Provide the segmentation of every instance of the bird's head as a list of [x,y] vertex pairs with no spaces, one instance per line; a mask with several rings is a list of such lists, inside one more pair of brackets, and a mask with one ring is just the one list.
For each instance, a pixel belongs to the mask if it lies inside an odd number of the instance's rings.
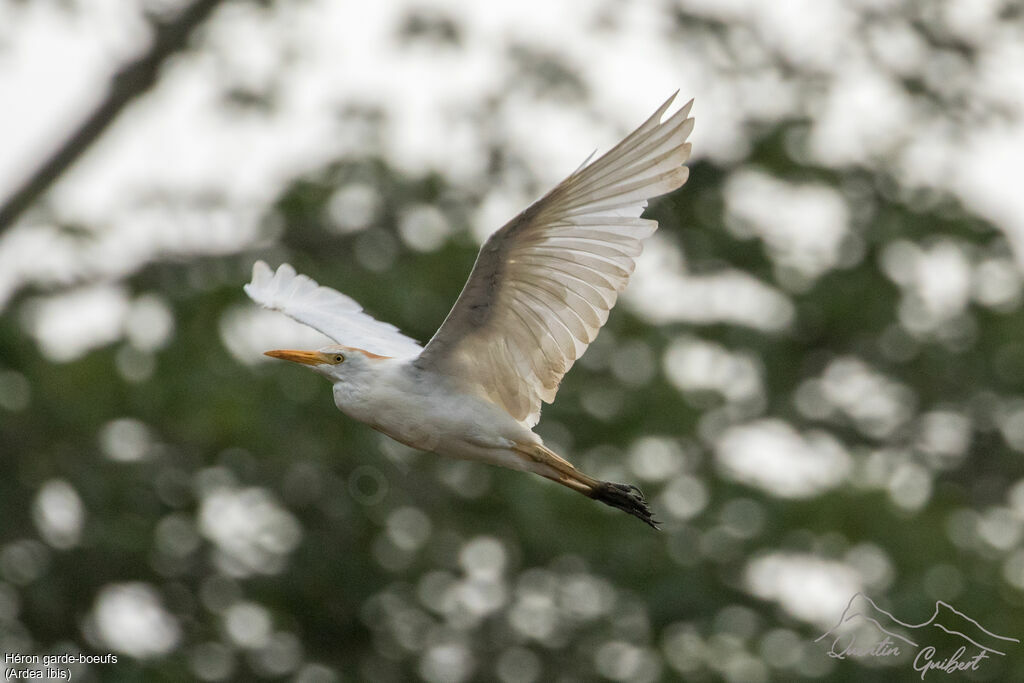
[[305,365],[333,382],[341,381],[368,368],[373,362],[388,358],[358,348],[335,345],[330,345],[317,350],[273,350],[265,352],[265,355]]

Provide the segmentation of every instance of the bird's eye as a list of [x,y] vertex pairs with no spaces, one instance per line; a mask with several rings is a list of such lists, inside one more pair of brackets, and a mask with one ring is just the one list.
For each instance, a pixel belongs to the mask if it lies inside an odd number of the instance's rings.
[[334,359],[333,359],[336,364],[344,361],[344,356],[339,354],[334,356]]

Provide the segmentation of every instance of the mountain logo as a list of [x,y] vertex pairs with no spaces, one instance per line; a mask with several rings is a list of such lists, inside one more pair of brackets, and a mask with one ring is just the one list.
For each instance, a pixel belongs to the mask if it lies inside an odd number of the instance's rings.
[[927,621],[915,624],[902,621],[876,604],[870,597],[858,592],[850,600],[836,624],[813,642],[830,641],[828,656],[838,659],[855,659],[868,665],[887,664],[910,660],[923,679],[928,672],[935,670],[947,673],[978,670],[984,660],[994,656],[1005,656],[1012,646],[1021,644],[1019,639],[994,633],[972,618],[943,601],[936,601],[933,614]]

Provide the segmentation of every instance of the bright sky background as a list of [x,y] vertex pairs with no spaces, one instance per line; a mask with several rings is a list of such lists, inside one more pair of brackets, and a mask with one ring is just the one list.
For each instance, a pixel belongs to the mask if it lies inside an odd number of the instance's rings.
[[[276,2],[271,10],[236,2],[220,8],[204,32],[199,51],[172,60],[156,89],[130,108],[92,151],[58,184],[50,199],[56,216],[96,232],[97,240],[87,249],[55,233],[43,215],[27,216],[18,229],[0,239],[0,302],[25,282],[48,283],[115,278],[162,254],[234,251],[258,240],[257,220],[288,181],[332,158],[377,145],[391,163],[412,173],[438,169],[458,185],[478,190],[488,140],[498,140],[514,151],[542,188],[560,179],[595,148],[606,149],[677,88],[683,98],[696,97],[694,156],[723,162],[741,157],[747,145],[746,123],[804,115],[812,121],[805,139],[793,141],[794,153],[831,165],[861,165],[888,170],[906,184],[945,189],[1002,227],[1024,257],[1024,197],[1013,180],[1024,132],[1024,49],[1016,28],[994,19],[1000,3],[963,0],[943,4],[937,21],[954,37],[977,43],[982,53],[975,75],[953,53],[930,54],[887,0],[810,0],[782,3],[681,1],[682,10],[732,21],[728,54],[699,31],[671,31],[670,3],[525,2],[512,5],[443,1],[356,3]],[[113,69],[145,46],[147,34],[138,10],[112,1],[59,3],[44,1],[0,6],[0,97],[0,130],[14,131],[0,160],[0,197],[6,194],[100,95]],[[780,258],[811,278],[832,265],[850,213],[842,198],[826,188],[787,187],[741,168],[730,186],[729,206]],[[555,55],[579,78],[590,97],[537,98],[511,47]],[[425,16],[453,17],[461,32],[461,50],[425,41],[402,45],[397,32],[410,6]],[[476,229],[481,239],[534,196],[512,175],[504,185],[486,188]],[[922,111],[893,80],[894,74],[924,78],[963,103],[947,111]],[[380,106],[388,121],[383,141],[367,141],[337,117],[340,106]],[[262,114],[223,106],[226,89],[273,93],[277,106]],[[788,78],[772,67],[765,45],[808,75]],[[853,34],[867,9],[891,11],[861,39]]]

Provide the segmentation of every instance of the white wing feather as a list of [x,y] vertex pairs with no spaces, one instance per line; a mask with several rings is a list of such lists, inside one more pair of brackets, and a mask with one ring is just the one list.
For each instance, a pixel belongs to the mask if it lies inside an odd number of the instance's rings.
[[422,348],[416,341],[400,333],[395,326],[377,320],[365,313],[355,300],[333,289],[322,286],[307,276],[298,273],[287,262],[279,266],[275,274],[264,261],[258,261],[253,265],[252,281],[243,288],[253,301],[269,309],[280,311],[300,322],[320,331],[340,344],[363,349],[384,356],[406,358],[418,355]]
[[525,426],[532,427],[539,419],[541,401],[552,402],[562,378],[594,339],[635,267],[634,258],[642,252],[642,240],[655,232],[658,222],[639,218],[649,199],[673,191],[685,183],[690,146],[686,141],[694,122],[688,116],[692,101],[662,122],[675,94],[640,127],[603,156],[581,168],[491,236],[482,247],[468,281],[448,317],[415,362],[417,366],[450,376],[463,388],[500,405]]

